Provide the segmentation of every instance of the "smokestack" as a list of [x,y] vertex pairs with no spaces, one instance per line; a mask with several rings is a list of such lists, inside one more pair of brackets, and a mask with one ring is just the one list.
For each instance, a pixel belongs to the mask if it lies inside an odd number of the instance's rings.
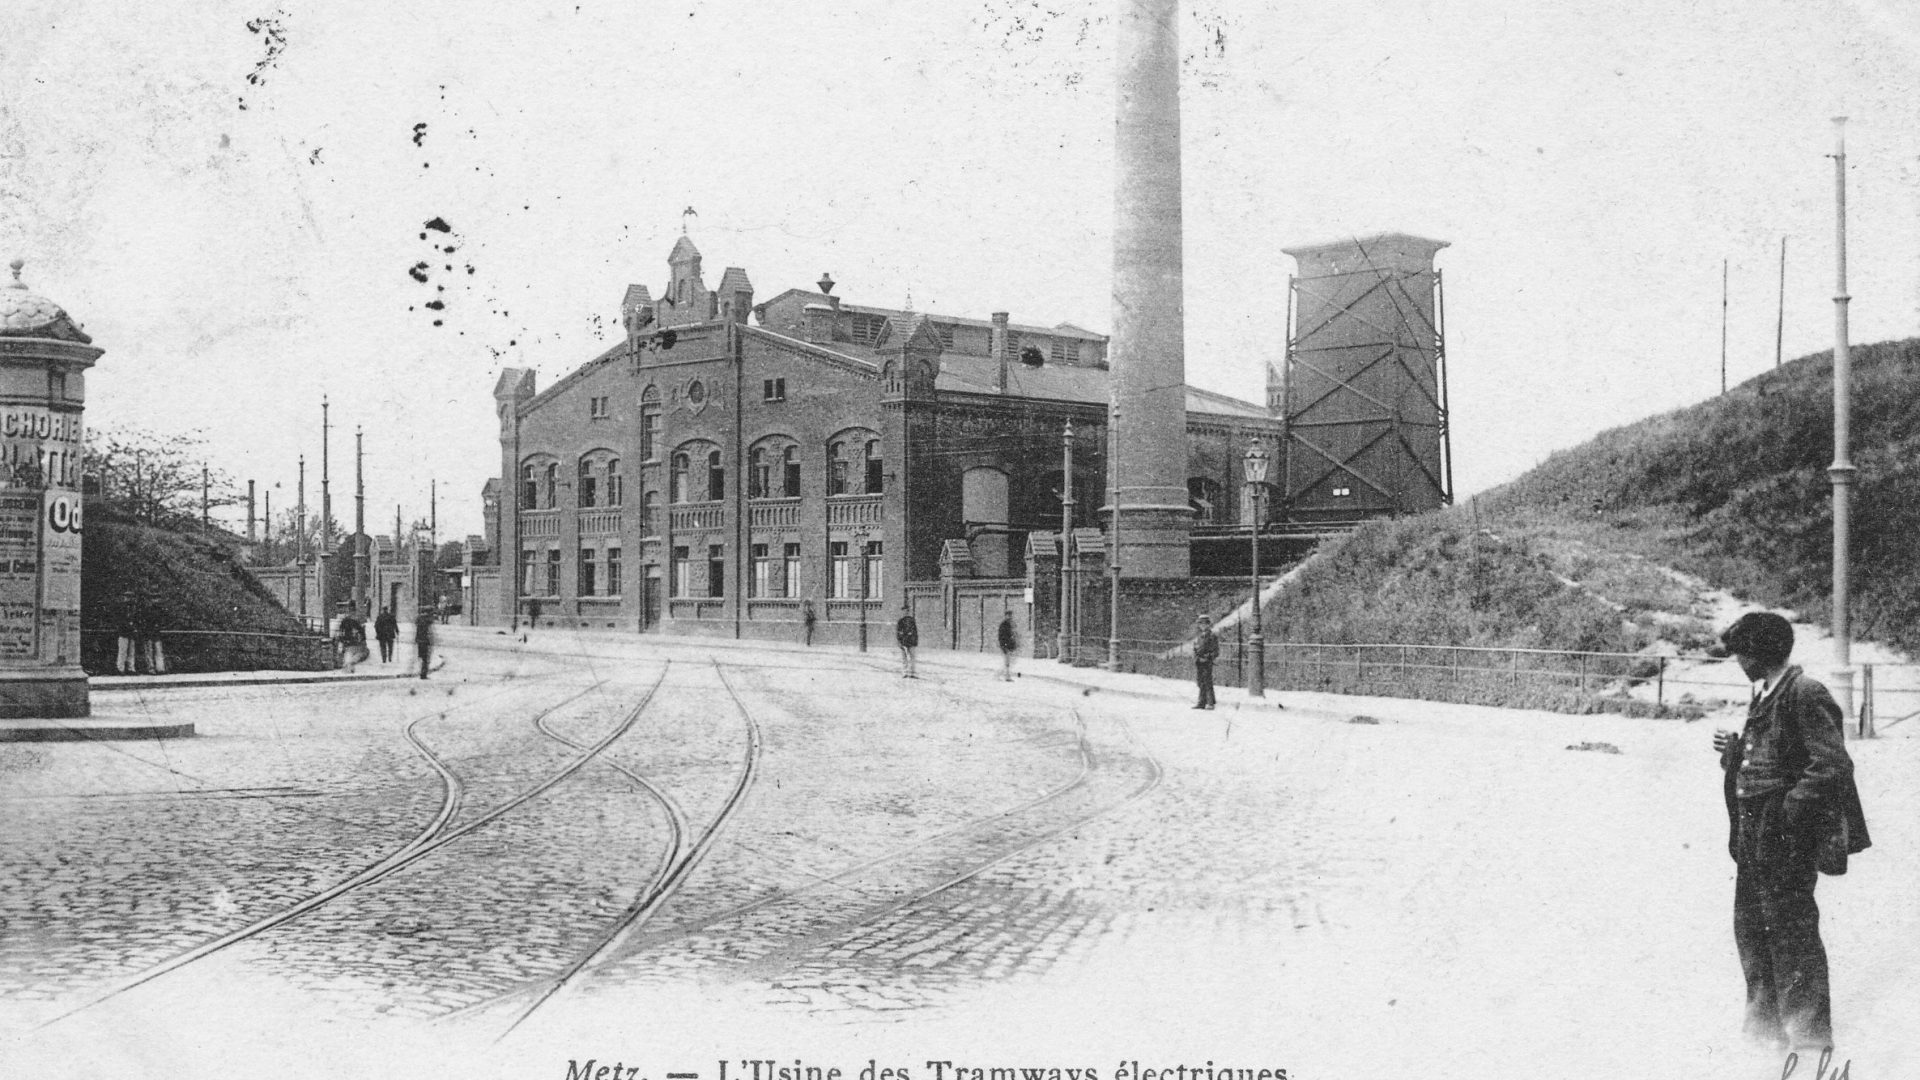
[[996,365],[996,381],[994,389],[998,393],[1006,393],[1009,381],[1008,330],[1009,315],[1005,312],[994,312],[991,316],[992,323],[991,338],[991,352]]
[[1191,518],[1185,486],[1186,454],[1183,304],[1183,245],[1179,107],[1178,5],[1172,0],[1123,0],[1117,13],[1118,51],[1112,365],[1113,400],[1126,418],[1127,432],[1114,461],[1116,562],[1123,577],[1141,579],[1188,579]]
[[249,543],[255,542],[257,538],[256,499],[255,481],[249,478],[247,504],[248,509],[247,526],[247,538]]

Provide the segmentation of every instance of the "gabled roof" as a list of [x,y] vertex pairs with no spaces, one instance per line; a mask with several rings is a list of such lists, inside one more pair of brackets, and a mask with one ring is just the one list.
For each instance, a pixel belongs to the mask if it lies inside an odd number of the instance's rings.
[[942,346],[932,317],[922,313],[904,312],[889,318],[875,341],[875,348],[904,349],[912,347],[927,348],[939,351]]

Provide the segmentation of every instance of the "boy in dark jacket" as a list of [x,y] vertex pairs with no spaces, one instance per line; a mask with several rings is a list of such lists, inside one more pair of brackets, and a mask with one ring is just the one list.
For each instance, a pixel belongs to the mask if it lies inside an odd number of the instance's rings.
[[918,642],[917,623],[910,609],[903,606],[901,615],[896,624],[896,640],[901,651],[903,667],[902,674],[903,678],[917,678],[915,667],[915,652]]
[[998,644],[1003,656],[1003,665],[1000,678],[1004,681],[1014,681],[1014,658],[1018,643],[1011,612],[1006,610],[998,627],[997,638]]
[[1838,841],[1845,851],[1863,850],[1868,841],[1844,739],[1841,709],[1825,686],[1788,663],[1793,648],[1793,629],[1783,616],[1749,612],[1727,629],[1713,655],[1734,655],[1745,675],[1756,684],[1743,732],[1717,731],[1713,743],[1721,755],[1724,794],[1730,821],[1729,851],[1737,865],[1733,928],[1747,989],[1745,1028],[1751,1037],[1792,1049],[1802,1060],[1812,1061],[1833,1044],[1827,955],[1820,937],[1815,893],[1822,845],[1837,842],[1829,834],[1848,830]]

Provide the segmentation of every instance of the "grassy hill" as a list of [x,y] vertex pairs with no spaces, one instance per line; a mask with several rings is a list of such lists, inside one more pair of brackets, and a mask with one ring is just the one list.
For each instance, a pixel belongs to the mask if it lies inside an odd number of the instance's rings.
[[108,504],[89,501],[84,535],[82,588],[83,666],[92,674],[112,672],[119,630],[143,618],[161,629],[171,667],[178,671],[236,670],[261,667],[300,669],[313,666],[322,654],[276,637],[303,634],[299,620],[287,612],[239,561],[234,551],[213,536],[137,522],[114,513]]
[[[1715,633],[1682,571],[1758,604],[1791,608],[1816,621],[1828,613],[1830,581],[1831,354],[1803,357],[1698,405],[1621,427],[1553,456],[1515,481],[1462,505],[1431,514],[1370,524],[1323,550],[1265,612],[1272,639],[1299,642],[1373,642],[1628,652],[1698,648]],[[1856,635],[1920,651],[1920,561],[1912,554],[1920,529],[1920,339],[1868,345],[1854,350],[1854,615]]]

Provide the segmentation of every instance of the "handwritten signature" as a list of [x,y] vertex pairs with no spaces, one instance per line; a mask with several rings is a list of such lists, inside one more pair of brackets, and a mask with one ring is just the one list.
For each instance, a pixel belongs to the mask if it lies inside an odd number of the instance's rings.
[[[1829,1072],[1828,1067],[1833,1056],[1833,1049],[1828,1047],[1822,1049],[1812,1080],[1851,1080],[1850,1069],[1850,1059],[1842,1064],[1838,1071]],[[1798,1053],[1789,1052],[1784,1061],[1781,1080],[1787,1080],[1794,1075],[1800,1063]]]

